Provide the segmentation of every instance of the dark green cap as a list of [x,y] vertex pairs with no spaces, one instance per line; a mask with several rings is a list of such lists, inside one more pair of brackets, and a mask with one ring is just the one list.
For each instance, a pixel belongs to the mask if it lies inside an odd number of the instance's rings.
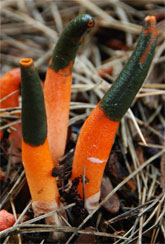
[[146,77],[151,63],[153,58],[156,45],[157,37],[156,39],[157,33],[156,22],[155,17],[150,16],[145,19],[144,27],[135,50],[134,51],[129,60],[115,82],[114,82],[112,86],[105,95],[101,101],[100,106],[103,110],[105,114],[109,118],[114,121],[120,121],[123,116],[131,105],[131,104],[137,93],[141,87]]
[[21,71],[22,85],[21,90],[22,88],[22,126],[23,140],[30,145],[34,146],[38,146],[43,144],[45,141],[47,137],[47,125],[45,108],[43,92],[40,83],[40,79],[37,71],[35,67],[32,59],[22,59],[20,62]]
[[94,20],[91,16],[87,14],[83,14],[83,15],[77,17],[70,22],[69,23],[65,28],[61,34],[53,52],[52,59],[52,63],[50,67],[54,68],[57,73],[60,69],[63,69],[68,66],[71,61],[75,62],[74,61],[77,51],[82,41],[82,37],[87,30],[94,26]]

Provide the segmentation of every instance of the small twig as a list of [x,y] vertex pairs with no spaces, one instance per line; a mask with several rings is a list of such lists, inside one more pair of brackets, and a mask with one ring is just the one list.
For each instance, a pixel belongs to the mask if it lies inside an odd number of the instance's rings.
[[151,201],[144,203],[130,210],[115,217],[109,220],[105,221],[105,224],[109,224],[107,225],[114,223],[123,219],[132,217],[133,216],[137,215],[137,214],[140,210],[142,208],[148,205],[149,205],[149,204],[154,202],[154,200],[151,200]]
[[85,173],[85,167],[83,167],[83,175],[82,179],[83,183],[83,205],[85,208],[85,180],[86,182]]
[[7,167],[4,181],[4,184],[7,183],[8,178],[10,173],[12,161],[12,156],[11,156],[13,152],[14,144],[14,140],[12,140],[11,144],[11,148],[10,152],[11,154],[9,156]]
[[[72,203],[72,204],[65,206],[61,208],[55,210],[43,215],[32,219],[24,222],[24,223],[18,225],[18,224],[11,227],[5,230],[0,232],[0,237],[3,237],[8,235],[12,232],[16,230],[18,229],[16,228],[22,228],[28,224],[31,224],[45,218],[50,216],[56,213],[58,213],[62,211],[72,207],[75,206],[75,203]],[[61,228],[60,226],[59,228]]]
[[[143,226],[144,216],[144,212],[143,215],[140,216],[139,223],[139,229],[138,242],[139,244],[142,243],[142,236]],[[142,204],[145,202],[147,189],[144,184],[142,195]],[[142,207],[141,212],[143,212],[143,208]]]
[[45,33],[48,37],[52,38],[53,41],[56,41],[57,39],[57,33],[52,29],[40,22],[34,19],[26,14],[19,11],[16,11],[12,10],[5,8],[7,9],[2,9],[2,12],[11,17],[15,19],[17,19],[25,22],[29,25],[32,25],[34,28],[39,30]]
[[18,91],[19,93],[19,90],[15,90],[15,91],[10,93],[10,94],[6,96],[1,99],[0,98],[0,103],[8,98],[13,95],[17,93]]
[[73,0],[76,2],[89,10],[94,14],[102,18],[102,20],[97,23],[105,27],[111,27],[124,31],[139,34],[141,31],[141,26],[127,22],[124,22],[118,21],[112,17],[100,8],[95,4],[92,2],[88,0],[83,1],[79,0]]
[[144,145],[148,145],[147,144],[143,135],[139,127],[134,115],[133,114],[131,109],[129,109],[128,112],[130,115],[135,127],[136,128],[139,135],[139,136],[144,144]]
[[18,218],[13,226],[17,225],[25,214],[29,208],[32,202],[31,199],[27,205]]
[[69,126],[70,126],[78,121],[83,120],[84,120],[89,116],[90,112],[86,112],[86,113],[79,115],[75,116],[69,120]]
[[18,120],[17,120],[13,122],[12,122],[0,127],[0,130],[7,129],[5,128],[13,127],[11,126],[19,123],[21,123],[21,119],[20,119]]
[[151,143],[144,144],[141,142],[138,143],[138,144],[145,147],[149,147],[154,148],[163,149],[164,147],[164,145],[150,144]]
[[19,185],[25,174],[25,173],[23,170],[22,172],[13,186],[2,201],[0,205],[0,210],[2,207],[11,195],[14,189]]

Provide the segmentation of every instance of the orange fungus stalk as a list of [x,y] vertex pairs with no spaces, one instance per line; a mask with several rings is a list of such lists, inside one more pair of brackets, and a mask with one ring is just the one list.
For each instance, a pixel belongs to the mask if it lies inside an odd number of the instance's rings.
[[[20,68],[14,68],[2,76],[0,80],[0,107],[1,109],[17,107],[19,106],[19,91],[21,83],[21,75]],[[14,145],[12,153],[15,155],[19,155],[18,156],[12,157],[12,162],[16,162],[21,161],[20,155],[21,141],[21,125],[22,124],[18,123],[12,126],[16,130],[11,129],[9,137],[9,142],[11,146],[13,140],[14,141]],[[0,130],[0,140],[2,139],[3,135],[3,130]],[[9,153],[11,153],[11,147],[8,150]],[[7,120],[8,123],[11,123],[12,121]],[[19,116],[20,114],[16,113],[18,114],[14,114]]]
[[85,175],[86,179],[85,190],[85,206],[89,212],[93,210],[98,203],[100,195],[100,187],[105,166],[108,159],[119,123],[121,119],[131,105],[132,102],[143,83],[147,74],[153,57],[156,44],[157,30],[155,17],[149,16],[145,19],[144,27],[139,39],[137,46],[125,67],[111,87],[100,102],[92,112],[85,122],[81,130],[76,147],[73,164],[71,180],[73,180],[78,177],[79,179],[78,191],[82,199],[83,196],[83,184],[82,182],[83,170],[85,167]]
[[15,68],[13,69],[2,76],[0,80],[0,99],[2,99],[14,92],[16,92],[15,93],[8,97],[4,100],[0,102],[0,108],[4,108],[17,107],[18,105],[19,90],[21,82],[21,77],[20,68]]
[[[34,65],[33,60],[28,58],[29,59],[22,59],[20,62],[22,81],[22,131],[23,135],[22,142],[22,154],[23,162],[28,183],[32,199],[32,205],[34,212],[36,216],[47,213],[56,209],[60,207],[59,194],[55,178],[51,176],[53,165],[49,149],[48,141],[47,136],[47,127],[45,107],[43,94],[38,74]],[[56,213],[45,220],[49,224],[54,224],[58,226],[63,223],[60,217]],[[64,233],[55,233],[53,238],[57,239],[62,237]]]
[[46,78],[44,86],[44,93],[46,109],[48,126],[48,139],[52,158],[55,165],[59,164],[58,163],[58,159],[64,155],[65,148],[66,144],[69,113],[71,93],[72,75],[72,68],[75,58],[78,49],[81,44],[83,34],[90,28],[94,26],[94,19],[89,15],[86,14],[79,16],[70,22],[66,27],[62,33],[56,45],[47,71]]
[[0,211],[0,231],[2,231],[12,226],[13,226],[14,222],[15,224],[15,219],[13,214],[10,213],[3,209]]

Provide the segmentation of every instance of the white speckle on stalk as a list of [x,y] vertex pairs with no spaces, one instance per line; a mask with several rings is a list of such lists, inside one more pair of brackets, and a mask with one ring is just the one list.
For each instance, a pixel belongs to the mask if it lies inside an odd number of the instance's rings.
[[88,160],[93,163],[98,163],[98,164],[106,162],[108,160],[101,160],[97,158],[91,157],[89,157]]

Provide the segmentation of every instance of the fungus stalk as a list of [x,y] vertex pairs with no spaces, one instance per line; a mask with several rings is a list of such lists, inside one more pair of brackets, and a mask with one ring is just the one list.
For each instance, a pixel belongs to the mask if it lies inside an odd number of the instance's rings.
[[67,137],[68,124],[70,105],[71,92],[72,76],[72,69],[76,54],[78,49],[82,42],[82,37],[85,32],[89,29],[94,26],[94,21],[92,17],[87,14],[79,16],[70,22],[66,27],[62,33],[56,45],[51,59],[49,65],[46,76],[44,87],[44,93],[46,109],[48,126],[48,138],[50,150],[53,161],[55,165],[57,165],[60,157],[64,155]]
[[[28,58],[29,59],[22,59],[20,62],[22,81],[22,135],[23,133],[22,142],[22,154],[23,162],[28,183],[32,199],[32,207],[36,217],[38,216],[60,208],[59,194],[55,178],[51,176],[53,165],[48,144],[47,131],[47,125],[45,107],[44,103],[44,99],[39,77],[35,67],[33,63],[33,60]],[[63,225],[63,222],[60,216],[57,213],[46,218],[46,224],[53,224],[59,226]],[[53,236],[55,239],[59,239],[63,237],[63,233],[54,232]]]
[[[2,76],[0,80],[0,108],[6,109],[9,108],[18,107],[19,105],[19,91],[21,83],[21,77],[20,68],[14,68]],[[14,163],[20,161],[21,161],[20,155],[21,143],[21,123],[17,123],[11,127],[15,128],[10,130],[9,138],[8,139],[10,144],[10,146],[14,140],[14,146],[12,152],[15,156],[12,157],[12,162]],[[0,130],[0,140],[2,140],[4,134],[4,130]],[[8,153],[11,153],[11,145],[8,150]],[[8,120],[7,120],[8,125],[12,121]],[[20,116],[20,114],[18,113],[14,115],[16,116]]]
[[81,179],[83,175],[83,170],[85,167],[85,175],[86,179],[85,190],[85,206],[90,213],[95,208],[99,201],[100,195],[100,187],[104,170],[111,150],[117,129],[120,121],[130,106],[132,102],[143,83],[146,77],[153,57],[156,44],[157,36],[156,19],[152,15],[145,18],[144,27],[135,50],[124,68],[117,79],[94,110],[92,112],[85,122],[81,130],[76,146],[73,164],[71,180],[72,182],[76,177],[80,178],[78,187],[78,191],[82,199],[83,196],[83,184]]

